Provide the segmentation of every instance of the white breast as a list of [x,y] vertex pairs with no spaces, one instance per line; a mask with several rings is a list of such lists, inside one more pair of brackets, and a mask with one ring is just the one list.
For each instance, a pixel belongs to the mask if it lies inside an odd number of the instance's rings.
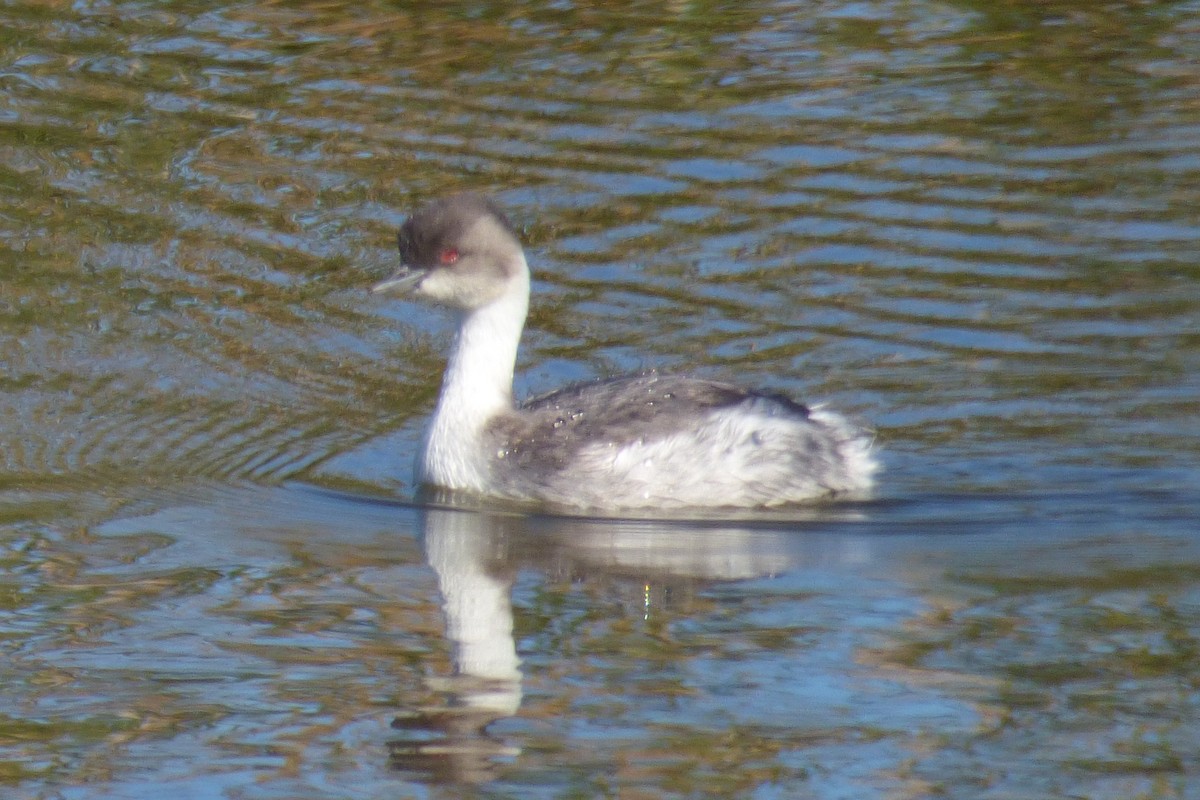
[[723,506],[773,506],[806,501],[836,493],[848,494],[869,489],[877,465],[870,452],[870,441],[841,416],[821,409],[813,410],[808,421],[757,412],[743,405],[710,413],[689,429],[658,439],[641,439],[625,443],[596,443],[585,448],[567,471],[574,477],[556,486],[565,496],[594,507],[650,507],[666,509]]

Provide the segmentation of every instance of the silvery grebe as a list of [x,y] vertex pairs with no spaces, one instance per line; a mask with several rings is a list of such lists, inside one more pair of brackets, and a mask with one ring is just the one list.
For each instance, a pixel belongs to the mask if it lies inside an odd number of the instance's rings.
[[770,507],[835,496],[860,496],[870,487],[877,464],[871,453],[871,436],[832,411],[801,405],[779,394],[749,390],[721,382],[651,373],[583,383],[514,406],[512,388],[517,349],[528,309],[530,274],[520,241],[504,214],[489,198],[461,193],[429,203],[412,214],[399,230],[400,271],[374,288],[374,292],[411,294],[456,310],[460,320],[437,405],[423,440],[416,467],[417,481],[429,486],[557,506],[599,510]]

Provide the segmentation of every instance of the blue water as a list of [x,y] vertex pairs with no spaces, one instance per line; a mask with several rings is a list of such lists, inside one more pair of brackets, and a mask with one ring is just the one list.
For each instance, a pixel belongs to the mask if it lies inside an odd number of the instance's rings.
[[[1200,516],[1200,120],[1194,4],[831,3],[441,6],[368,4],[8,6],[0,13],[0,353],[0,795],[24,798],[744,797],[755,798],[1186,798],[1199,796]],[[760,385],[843,410],[875,425],[884,472],[873,500],[764,514],[669,521],[548,517],[501,508],[441,509],[415,500],[412,455],[437,391],[450,324],[438,310],[369,295],[368,286],[395,267],[394,232],[414,204],[460,188],[495,194],[523,233],[536,281],[515,389],[522,397],[580,379],[653,367]]]

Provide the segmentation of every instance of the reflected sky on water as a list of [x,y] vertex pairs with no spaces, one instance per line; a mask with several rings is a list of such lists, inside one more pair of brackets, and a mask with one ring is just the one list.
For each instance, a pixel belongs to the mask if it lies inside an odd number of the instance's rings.
[[[492,797],[1185,798],[1195,781],[1200,415],[1200,118],[1196,3],[831,3],[509,4],[12,4],[0,11],[0,343],[1,583],[0,788],[24,798]],[[491,506],[459,511],[414,503],[411,458],[437,389],[450,322],[436,309],[369,296],[368,286],[395,267],[395,229],[420,201],[463,189],[495,193],[522,232],[534,272],[534,298],[517,374],[522,397],[577,380],[652,367],[738,381],[833,405],[875,425],[885,470],[874,501],[747,518],[636,521],[559,518]]]

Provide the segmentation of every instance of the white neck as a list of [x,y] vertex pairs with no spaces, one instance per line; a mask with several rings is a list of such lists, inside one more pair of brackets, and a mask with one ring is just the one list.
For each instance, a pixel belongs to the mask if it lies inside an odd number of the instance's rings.
[[465,314],[460,323],[448,361],[438,402],[427,432],[418,465],[418,480],[449,488],[481,491],[486,489],[486,454],[480,439],[484,426],[498,414],[513,409],[512,384],[518,347],[528,308],[529,275],[524,267],[513,279],[505,294],[493,302]]

